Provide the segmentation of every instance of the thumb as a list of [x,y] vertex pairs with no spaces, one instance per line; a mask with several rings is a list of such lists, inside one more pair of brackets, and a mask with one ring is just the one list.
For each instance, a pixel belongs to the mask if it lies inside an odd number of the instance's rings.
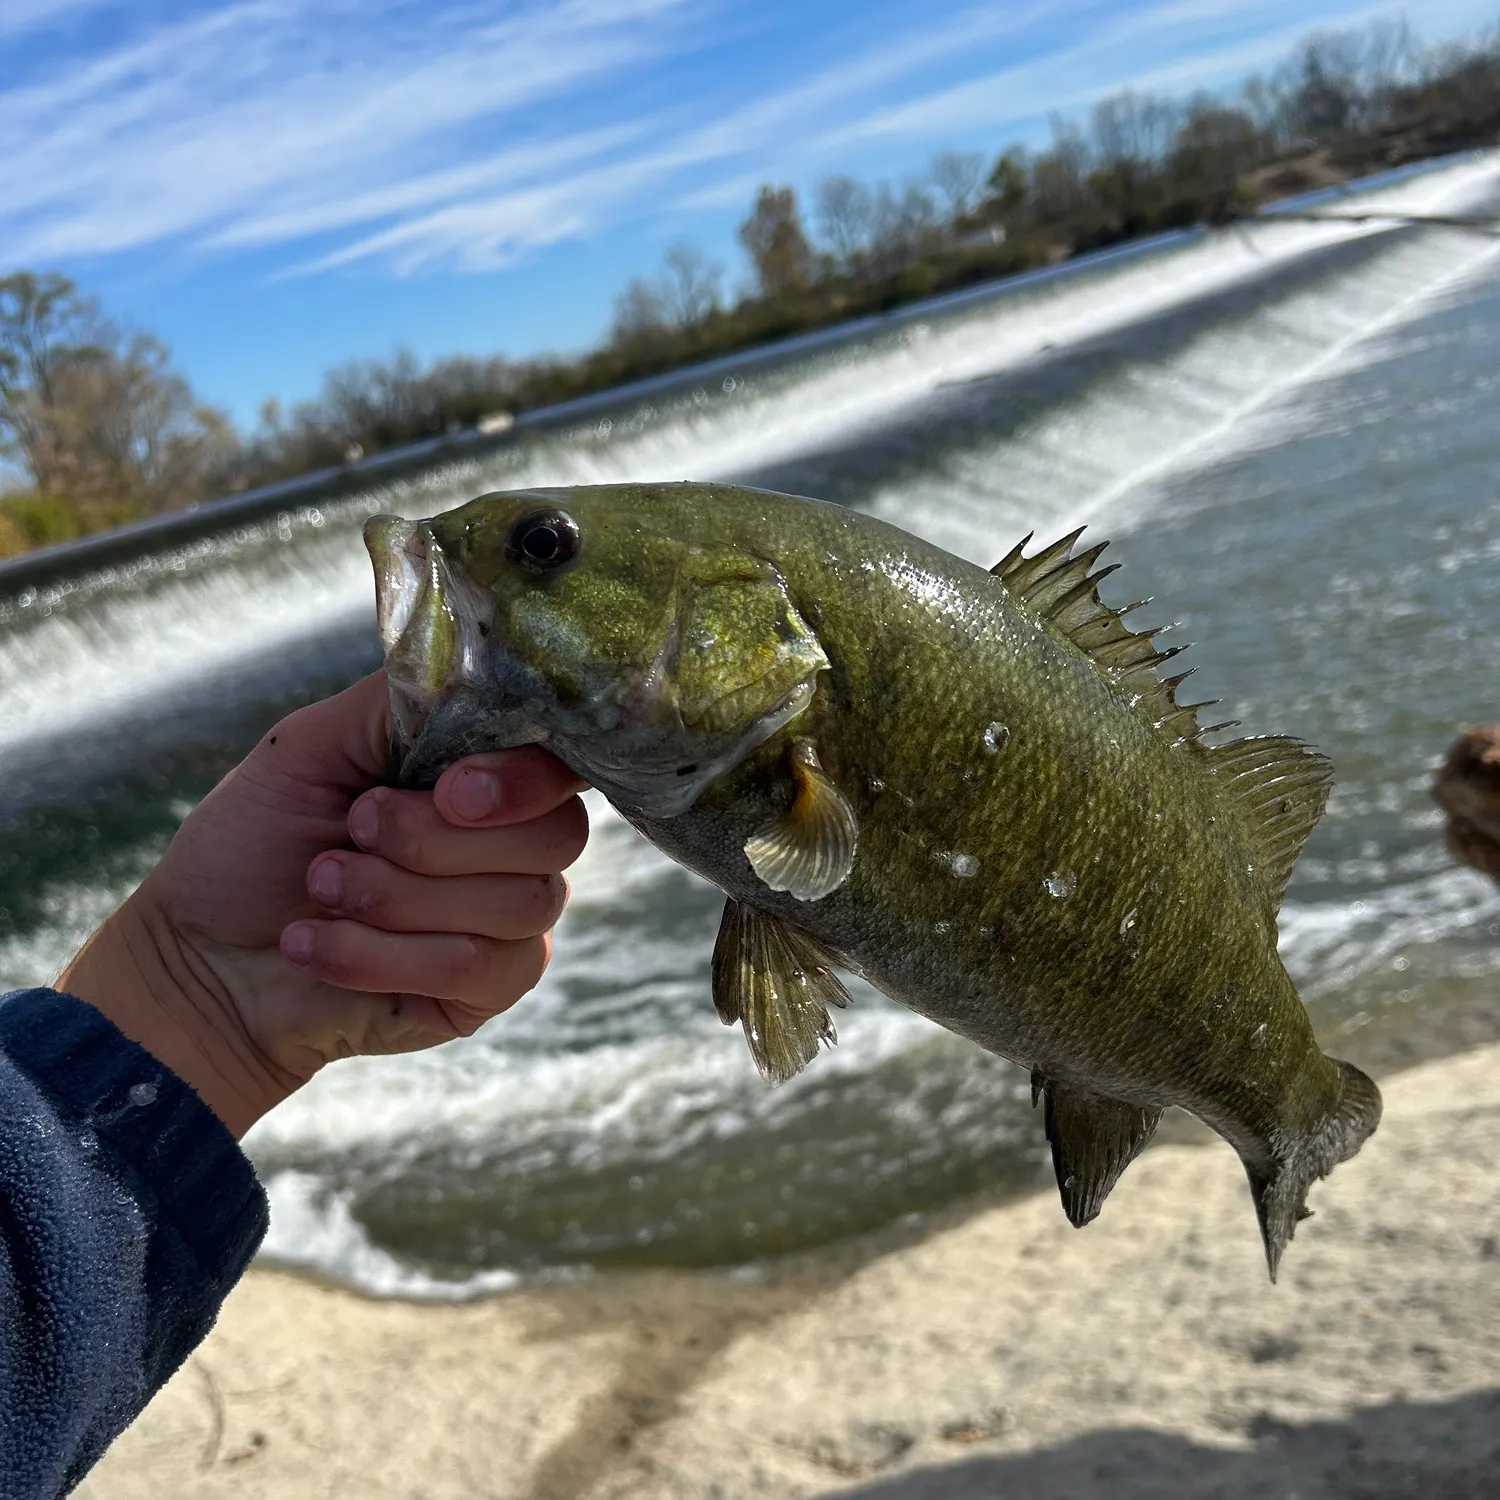
[[390,725],[389,690],[385,671],[377,671],[335,696],[310,705],[286,717],[264,736],[251,757],[294,781],[358,792],[384,781],[388,773]]

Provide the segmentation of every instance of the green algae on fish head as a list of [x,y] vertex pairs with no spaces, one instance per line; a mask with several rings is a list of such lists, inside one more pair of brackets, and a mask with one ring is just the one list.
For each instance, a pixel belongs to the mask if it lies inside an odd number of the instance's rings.
[[[713,516],[700,513],[684,492],[679,508],[652,509],[652,525],[614,487],[606,491],[531,491],[483,496],[422,526],[429,569],[442,582],[420,597],[442,597],[455,614],[460,643],[442,688],[445,700],[412,735],[418,763],[425,765],[459,738],[468,749],[485,739],[543,741],[624,807],[668,816],[689,806],[704,787],[799,715],[811,699],[815,677],[829,665],[821,645],[788,596],[785,582],[773,564],[718,536]],[[388,652],[389,669],[409,681],[414,671]]]

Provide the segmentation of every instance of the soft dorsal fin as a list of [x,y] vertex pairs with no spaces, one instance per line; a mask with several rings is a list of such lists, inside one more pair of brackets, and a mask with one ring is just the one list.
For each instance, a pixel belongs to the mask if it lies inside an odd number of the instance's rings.
[[1242,739],[1206,750],[1207,770],[1219,780],[1244,821],[1255,850],[1255,871],[1269,895],[1272,914],[1278,911],[1296,858],[1323,811],[1334,779],[1331,761],[1313,748],[1292,737],[1267,736]]
[[1113,566],[1090,572],[1108,543],[1100,543],[1073,556],[1071,548],[1083,531],[1081,527],[1027,559],[1023,554],[1032,537],[1029,533],[991,572],[1009,590],[1080,648],[1153,724],[1176,742],[1196,742],[1201,734],[1230,725],[1199,726],[1196,711],[1213,703],[1178,704],[1175,692],[1193,669],[1164,680],[1157,673],[1158,666],[1186,649],[1180,646],[1158,651],[1152,638],[1168,627],[1135,633],[1123,619],[1147,600],[1117,610],[1101,602],[1097,585],[1117,569]]

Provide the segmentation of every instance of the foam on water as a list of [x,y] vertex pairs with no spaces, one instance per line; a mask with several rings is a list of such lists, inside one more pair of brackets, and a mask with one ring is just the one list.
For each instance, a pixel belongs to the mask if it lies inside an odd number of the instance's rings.
[[265,1183],[271,1211],[270,1228],[258,1257],[265,1263],[285,1269],[310,1272],[360,1289],[369,1296],[457,1302],[515,1288],[520,1279],[514,1272],[501,1269],[476,1272],[458,1282],[426,1275],[373,1245],[349,1210],[348,1196],[334,1192],[315,1174],[284,1170],[269,1177]]

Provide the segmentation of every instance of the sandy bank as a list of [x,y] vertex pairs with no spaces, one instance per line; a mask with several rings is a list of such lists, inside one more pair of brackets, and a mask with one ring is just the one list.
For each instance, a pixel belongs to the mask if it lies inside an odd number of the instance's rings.
[[637,1277],[456,1307],[374,1303],[270,1273],[253,1273],[228,1303],[218,1330],[79,1491],[91,1500],[342,1496],[384,1500],[807,1496],[838,1492],[873,1500],[1296,1496],[1301,1500],[1500,1496],[1500,1047],[1488,1047],[1388,1079],[1386,1124],[1361,1156],[1319,1187],[1275,1289],[1267,1285],[1244,1179],[1227,1147],[1162,1146],[1131,1168],[1096,1225],[1072,1232],[1050,1194],[979,1213],[874,1258],[827,1257],[815,1271],[752,1282],[705,1276]]

